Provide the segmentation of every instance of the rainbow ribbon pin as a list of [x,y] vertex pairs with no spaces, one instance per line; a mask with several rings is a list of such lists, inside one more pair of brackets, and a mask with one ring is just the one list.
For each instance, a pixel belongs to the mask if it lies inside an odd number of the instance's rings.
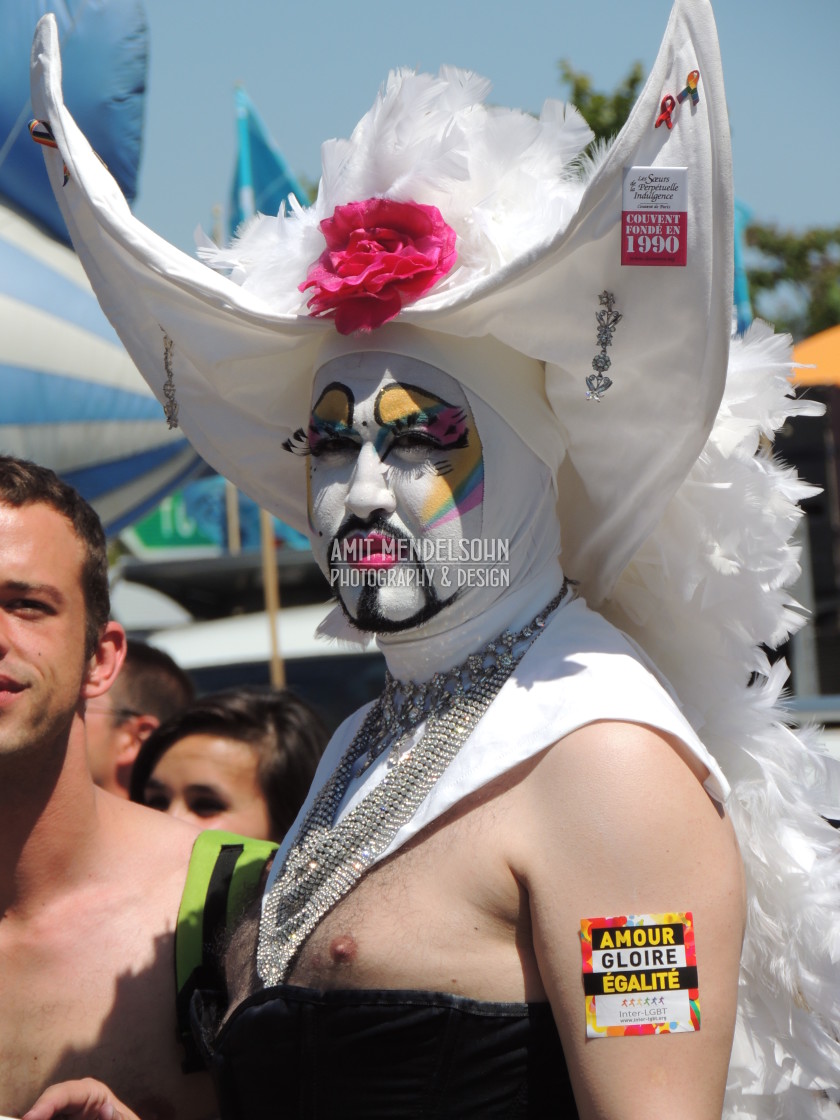
[[698,85],[700,77],[700,70],[694,69],[689,72],[686,79],[686,86],[677,96],[677,100],[680,104],[688,97],[690,97],[693,105],[699,104],[699,100]]
[[58,148],[51,128],[47,122],[36,120],[32,120],[28,125],[31,137],[36,143],[53,148]]
[[[43,146],[57,149],[58,147],[49,123],[45,121],[31,120],[28,126],[31,138],[37,143]],[[69,173],[65,163],[63,166],[63,185],[66,185],[69,179]]]

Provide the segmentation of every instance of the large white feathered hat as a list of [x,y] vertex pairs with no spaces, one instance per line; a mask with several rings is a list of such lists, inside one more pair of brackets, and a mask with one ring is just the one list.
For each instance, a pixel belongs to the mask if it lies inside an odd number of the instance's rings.
[[677,0],[655,65],[629,120],[615,141],[591,162],[577,158],[591,137],[577,110],[548,101],[540,118],[483,105],[489,85],[472,74],[445,68],[438,76],[393,73],[349,140],[325,143],[319,198],[309,210],[258,219],[229,250],[210,253],[213,269],[173,248],[133,218],[118,188],[63,106],[56,25],[49,15],[40,22],[33,48],[33,106],[59,150],[46,153],[50,174],[72,238],[103,307],[147,381],[206,461],[263,505],[299,529],[306,530],[305,463],[283,446],[307,422],[313,372],[319,353],[347,331],[350,346],[412,350],[412,337],[427,340],[421,348],[487,400],[552,467],[556,467],[564,567],[594,604],[604,597],[702,451],[721,397],[727,361],[732,283],[732,201],[728,121],[714,21],[707,0]]

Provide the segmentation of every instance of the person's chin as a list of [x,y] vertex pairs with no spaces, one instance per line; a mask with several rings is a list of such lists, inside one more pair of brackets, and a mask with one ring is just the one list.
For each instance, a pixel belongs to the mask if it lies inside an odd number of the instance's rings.
[[404,602],[388,602],[383,589],[370,587],[363,589],[356,602],[349,604],[339,595],[339,603],[349,623],[355,628],[365,633],[386,634],[403,632],[420,626],[427,622],[452,602],[455,596],[445,601],[438,599],[433,590],[419,592],[412,600]]

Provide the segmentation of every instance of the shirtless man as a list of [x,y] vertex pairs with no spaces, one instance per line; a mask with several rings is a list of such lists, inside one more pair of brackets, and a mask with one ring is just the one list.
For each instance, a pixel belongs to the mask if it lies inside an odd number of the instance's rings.
[[145,1120],[205,1117],[211,1113],[211,1092],[205,1075],[184,1077],[175,1030],[173,971],[173,933],[195,832],[192,828],[106,794],[93,785],[85,756],[84,707],[108,692],[126,652],[124,631],[110,620],[104,534],[93,510],[50,471],[18,460],[0,457],[0,914],[0,1113],[21,1117],[50,1082],[88,1075],[104,1078]]

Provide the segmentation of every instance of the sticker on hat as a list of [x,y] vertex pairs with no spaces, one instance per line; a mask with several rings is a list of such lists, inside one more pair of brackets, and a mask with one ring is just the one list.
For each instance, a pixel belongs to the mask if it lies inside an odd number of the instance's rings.
[[629,266],[685,266],[687,262],[687,168],[634,166],[625,170],[622,191],[622,221],[621,264]]
[[596,1038],[643,1034],[692,1032],[700,1029],[699,994],[692,912],[672,912],[668,913],[582,919],[580,931],[587,1038]]

